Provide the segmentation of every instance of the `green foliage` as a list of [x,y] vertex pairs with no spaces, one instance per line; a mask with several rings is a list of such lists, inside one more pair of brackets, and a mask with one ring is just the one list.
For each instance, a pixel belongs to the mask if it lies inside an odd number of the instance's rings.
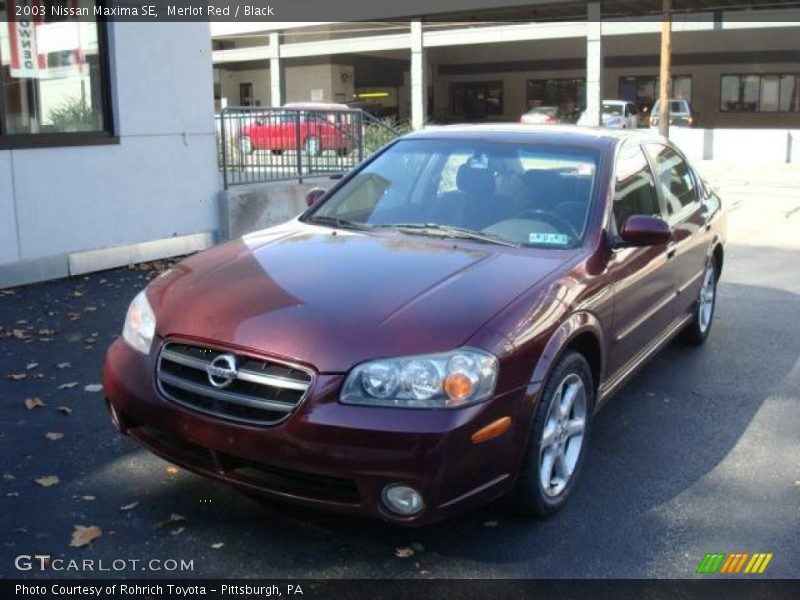
[[374,152],[387,143],[400,136],[407,134],[413,130],[409,122],[405,121],[397,121],[391,118],[387,118],[380,121],[371,121],[366,124],[364,131],[365,157]]
[[99,129],[98,116],[83,98],[77,97],[67,98],[58,108],[50,110],[49,117],[53,124],[55,130],[59,132],[70,132],[95,131]]

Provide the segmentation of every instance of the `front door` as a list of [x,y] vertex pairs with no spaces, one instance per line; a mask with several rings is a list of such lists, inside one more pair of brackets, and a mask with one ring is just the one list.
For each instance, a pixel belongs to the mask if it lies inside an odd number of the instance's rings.
[[656,174],[666,211],[666,219],[673,231],[673,239],[669,247],[672,262],[671,267],[677,291],[677,297],[672,318],[677,319],[692,311],[698,298],[704,272],[707,251],[711,234],[706,231],[705,227],[707,219],[706,210],[701,201],[698,182],[696,176],[681,155],[672,148],[660,143],[650,143],[645,146]]
[[[673,320],[674,304],[676,293],[675,280],[671,272],[671,260],[667,244],[645,247],[626,247],[615,249],[608,266],[609,272],[614,288],[614,318],[608,372],[612,377],[629,364],[654,340],[660,336]],[[656,188],[656,183],[642,148],[637,142],[628,142],[621,150],[617,160],[612,223],[610,227],[618,232],[629,217],[636,215],[663,216],[662,208]]]

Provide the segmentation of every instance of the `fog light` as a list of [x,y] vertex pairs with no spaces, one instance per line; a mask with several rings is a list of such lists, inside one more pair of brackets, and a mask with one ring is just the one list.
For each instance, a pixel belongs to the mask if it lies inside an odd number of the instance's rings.
[[424,507],[424,502],[422,496],[414,489],[406,485],[392,484],[384,488],[382,494],[382,498],[385,505],[393,512],[401,515],[408,516],[413,515],[421,511]]

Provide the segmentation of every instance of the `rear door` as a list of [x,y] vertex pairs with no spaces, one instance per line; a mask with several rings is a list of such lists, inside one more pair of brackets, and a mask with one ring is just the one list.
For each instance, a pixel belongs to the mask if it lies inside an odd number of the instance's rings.
[[[608,268],[614,291],[613,343],[609,363],[609,373],[616,373],[627,365],[670,325],[674,316],[675,280],[670,269],[667,243],[654,246],[618,248],[614,250]],[[638,142],[630,141],[623,146],[618,155],[615,176],[615,188],[610,227],[612,238],[622,228],[626,220],[634,215],[647,215],[663,217],[663,210],[658,195],[656,182],[643,149]]]
[[706,210],[701,201],[700,186],[695,174],[681,154],[670,146],[660,143],[648,143],[646,147],[648,154],[651,158],[666,212],[666,219],[673,231],[673,238],[668,247],[673,275],[678,295],[675,304],[676,318],[692,310],[701,286],[710,235],[706,228],[707,218]]

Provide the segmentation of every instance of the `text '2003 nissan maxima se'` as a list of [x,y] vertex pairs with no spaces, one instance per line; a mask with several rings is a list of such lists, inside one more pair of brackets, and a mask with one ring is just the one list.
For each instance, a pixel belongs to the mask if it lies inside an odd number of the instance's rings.
[[405,524],[426,523],[505,495],[526,514],[543,515],[559,509],[573,492],[589,443],[592,414],[649,358],[677,334],[698,345],[709,336],[722,264],[725,222],[720,200],[670,142],[650,134],[513,125],[448,127],[415,133],[391,143],[325,192],[309,194],[310,209],[298,218],[187,258],[156,279],[131,302],[121,337],[108,350],[103,378],[113,423],[151,451],[192,471],[225,481],[248,493]]

